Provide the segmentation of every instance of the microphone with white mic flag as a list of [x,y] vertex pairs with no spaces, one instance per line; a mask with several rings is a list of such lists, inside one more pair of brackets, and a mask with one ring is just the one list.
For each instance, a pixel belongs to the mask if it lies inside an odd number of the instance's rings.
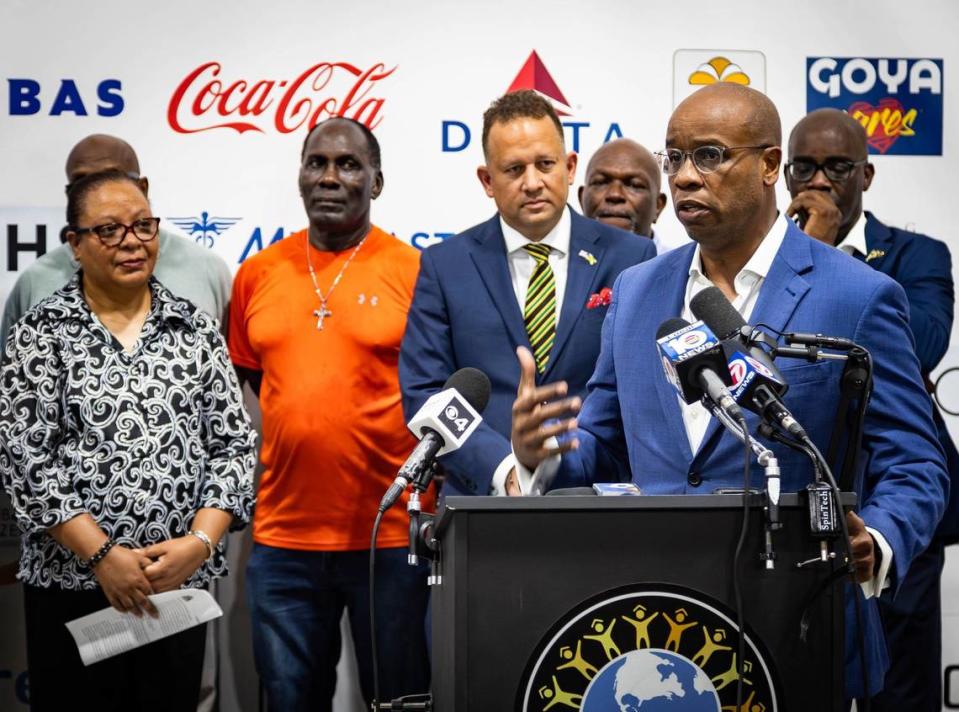
[[379,511],[384,512],[391,507],[410,483],[424,491],[432,476],[432,465],[437,457],[457,450],[472,434],[482,421],[481,413],[485,408],[490,397],[491,385],[488,377],[480,370],[468,367],[458,370],[449,377],[441,391],[431,396],[408,423],[408,428],[420,441],[400,469],[394,481],[380,502]]

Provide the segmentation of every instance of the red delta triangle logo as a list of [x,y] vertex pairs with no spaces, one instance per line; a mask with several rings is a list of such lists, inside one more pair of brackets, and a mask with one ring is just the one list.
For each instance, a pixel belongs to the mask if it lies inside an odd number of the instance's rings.
[[534,90],[552,103],[557,113],[562,116],[567,116],[571,114],[570,104],[548,70],[537,52],[533,50],[505,93],[510,93],[522,90]]

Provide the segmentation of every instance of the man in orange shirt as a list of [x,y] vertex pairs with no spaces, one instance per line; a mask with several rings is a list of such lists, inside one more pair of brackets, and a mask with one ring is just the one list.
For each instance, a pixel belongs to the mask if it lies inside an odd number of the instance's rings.
[[[370,205],[383,189],[378,141],[363,124],[337,117],[316,125],[304,142],[298,183],[310,225],[244,262],[235,278],[230,312],[229,343],[233,365],[259,396],[263,423],[262,461],[265,467],[259,487],[253,528],[254,546],[247,569],[247,590],[252,620],[255,661],[272,710],[331,710],[340,648],[339,621],[346,608],[355,642],[361,687],[368,704],[373,698],[370,636],[368,562],[371,530],[380,499],[415,444],[403,419],[397,371],[398,354],[419,265],[418,251],[370,224]],[[406,565],[407,527],[405,507],[398,504],[385,515],[378,537],[375,590],[380,700],[427,691],[430,679],[423,622],[428,600],[425,569]]]

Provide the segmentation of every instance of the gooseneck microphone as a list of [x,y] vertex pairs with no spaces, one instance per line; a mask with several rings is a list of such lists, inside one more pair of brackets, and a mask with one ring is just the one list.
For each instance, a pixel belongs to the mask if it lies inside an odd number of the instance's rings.
[[708,287],[693,297],[690,303],[691,310],[724,341],[733,378],[732,393],[737,402],[761,417],[778,425],[784,430],[800,440],[806,436],[805,431],[788,410],[781,399],[789,386],[764,350],[753,344],[754,334],[762,333],[747,324],[718,287]]
[[380,502],[379,511],[384,512],[392,506],[411,482],[418,491],[424,491],[432,478],[432,465],[437,457],[456,450],[469,438],[482,421],[481,412],[485,409],[490,396],[491,386],[488,376],[478,369],[468,367],[458,370],[449,377],[441,391],[430,397],[408,423],[408,428],[420,440],[399,471],[395,479]]

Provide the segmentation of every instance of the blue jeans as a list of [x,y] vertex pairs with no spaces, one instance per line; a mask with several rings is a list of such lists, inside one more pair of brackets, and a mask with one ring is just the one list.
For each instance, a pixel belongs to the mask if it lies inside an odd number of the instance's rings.
[[[369,619],[368,551],[326,552],[291,550],[255,544],[246,569],[248,603],[251,613],[255,665],[265,688],[270,711],[330,711],[336,684],[336,667],[341,648],[340,619],[346,608],[355,645],[362,693],[368,705],[373,699],[372,662]],[[407,565],[407,549],[390,548],[376,550],[376,616],[380,701],[387,701],[403,695],[428,692],[430,678],[424,631],[424,622],[428,603],[427,568]]]

